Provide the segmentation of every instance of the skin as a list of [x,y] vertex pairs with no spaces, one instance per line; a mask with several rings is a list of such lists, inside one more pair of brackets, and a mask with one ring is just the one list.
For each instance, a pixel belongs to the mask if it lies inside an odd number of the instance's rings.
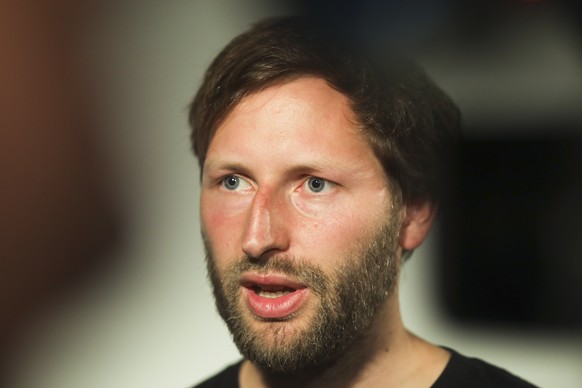
[[[428,202],[409,203],[397,212],[392,208],[392,197],[383,169],[360,132],[347,98],[317,78],[302,78],[273,86],[247,97],[233,109],[219,127],[210,144],[203,171],[201,199],[201,214],[202,226],[219,272],[242,255],[261,260],[280,254],[312,260],[328,273],[358,241],[366,241],[381,224],[386,214],[402,219],[399,242],[400,249],[414,249],[421,243],[430,228],[435,208]],[[324,373],[311,380],[304,380],[304,385],[319,386],[375,386],[381,382],[382,386],[430,386],[444,369],[449,356],[447,352],[416,337],[405,330],[400,316],[397,291],[387,296],[386,302],[373,323],[365,340],[356,342],[348,352]],[[256,387],[283,384],[269,378],[249,361],[245,361],[239,378],[242,387]],[[310,293],[300,311],[285,324],[298,328],[309,325],[319,300],[315,293]],[[255,318],[249,311],[241,297],[240,305],[253,330],[262,330],[269,339],[268,324]],[[316,192],[313,188],[313,177],[326,180],[322,191]],[[238,187],[225,185],[225,177],[238,176]],[[356,373],[346,365],[358,365]]]

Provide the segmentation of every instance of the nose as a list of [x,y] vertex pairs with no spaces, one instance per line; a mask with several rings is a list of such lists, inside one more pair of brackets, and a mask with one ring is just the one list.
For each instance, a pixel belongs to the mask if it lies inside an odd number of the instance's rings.
[[256,194],[249,210],[243,235],[241,244],[243,252],[249,257],[257,259],[263,257],[268,253],[287,250],[289,243],[289,237],[286,226],[285,219],[284,200],[277,197],[275,193],[259,190]]

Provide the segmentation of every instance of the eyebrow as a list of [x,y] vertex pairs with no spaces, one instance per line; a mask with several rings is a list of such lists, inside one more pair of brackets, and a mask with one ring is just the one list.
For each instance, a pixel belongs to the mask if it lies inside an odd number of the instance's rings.
[[211,159],[211,161],[204,164],[204,170],[208,169],[229,170],[237,171],[246,170],[246,169],[242,163],[236,162],[230,162],[226,161],[224,162],[219,160],[217,161],[212,161]]
[[209,170],[212,175],[213,172],[220,171],[226,171],[246,175],[250,173],[249,169],[245,167],[243,163],[237,162],[214,160],[204,164],[203,169],[203,173],[201,177],[203,179],[205,175],[206,177]]
[[[332,171],[338,174],[345,174],[353,171],[349,168],[354,165],[351,163],[345,164],[339,164],[332,161],[326,162],[313,161],[305,163],[299,162],[295,165],[290,165],[289,168],[285,169],[285,173],[290,175],[297,174],[308,174],[306,175],[316,174],[319,172]],[[204,166],[204,171],[227,171],[246,175],[250,175],[251,173],[250,169],[243,163],[235,161],[227,161],[213,160]]]

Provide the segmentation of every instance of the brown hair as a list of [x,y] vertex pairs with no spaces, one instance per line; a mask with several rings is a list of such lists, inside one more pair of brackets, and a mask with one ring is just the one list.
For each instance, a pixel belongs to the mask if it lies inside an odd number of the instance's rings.
[[364,135],[383,167],[391,187],[396,188],[405,203],[417,199],[437,199],[440,191],[439,172],[459,129],[459,112],[449,98],[416,66],[393,55],[389,58],[372,57],[357,48],[340,44],[296,16],[268,19],[255,25],[248,31],[233,39],[214,60],[207,71],[202,84],[191,105],[189,118],[192,129],[193,148],[202,170],[210,142],[217,128],[234,106],[247,96],[275,84],[306,76],[320,77],[349,98]]

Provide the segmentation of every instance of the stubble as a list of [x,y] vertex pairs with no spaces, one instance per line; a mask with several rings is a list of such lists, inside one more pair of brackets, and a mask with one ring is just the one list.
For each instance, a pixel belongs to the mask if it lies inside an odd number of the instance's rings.
[[[393,293],[400,266],[397,253],[400,221],[396,216],[389,219],[365,241],[357,242],[352,252],[347,253],[331,273],[325,273],[312,259],[275,255],[263,260],[241,257],[223,271],[217,270],[209,245],[205,239],[207,267],[218,311],[226,323],[240,352],[258,367],[271,374],[291,374],[316,368],[332,362],[343,353],[357,340],[365,336],[388,296]],[[290,276],[306,285],[317,298],[317,306],[306,325],[296,325],[294,315],[281,320],[266,320],[252,315],[241,301],[240,292],[240,275],[248,270],[259,274],[278,273]],[[261,329],[255,329],[258,322]]]

